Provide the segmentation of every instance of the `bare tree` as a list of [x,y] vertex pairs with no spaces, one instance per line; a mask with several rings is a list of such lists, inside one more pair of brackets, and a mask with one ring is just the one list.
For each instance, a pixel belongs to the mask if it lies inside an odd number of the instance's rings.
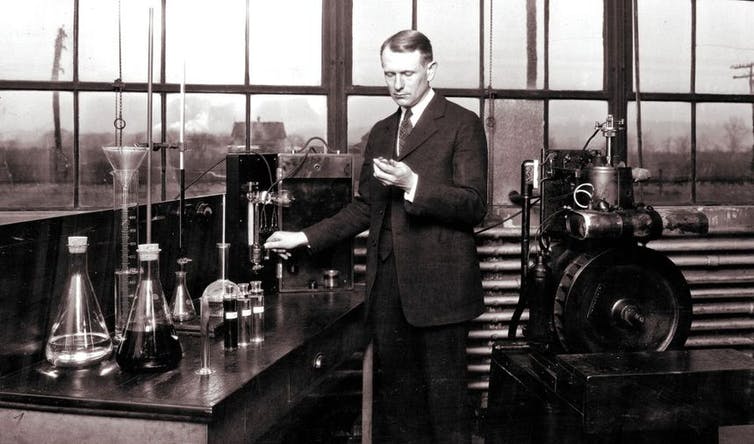
[[727,151],[734,152],[743,151],[743,140],[746,134],[747,130],[746,126],[742,118],[734,116],[731,116],[723,125],[725,132],[725,139]]

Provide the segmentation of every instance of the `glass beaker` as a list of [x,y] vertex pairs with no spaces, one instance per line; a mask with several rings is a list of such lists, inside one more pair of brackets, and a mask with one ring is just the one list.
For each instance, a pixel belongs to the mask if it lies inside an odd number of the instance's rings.
[[83,367],[97,363],[109,357],[112,352],[112,342],[89,277],[87,263],[87,249],[88,245],[86,236],[70,236],[68,240],[69,260],[68,273],[61,297],[60,304],[46,343],[45,352],[47,360],[57,367]]
[[232,294],[236,299],[239,292],[238,286],[233,282],[227,279],[228,261],[229,250],[230,244],[226,243],[218,243],[218,264],[219,278],[208,285],[202,294],[202,298],[207,297],[209,307],[210,317],[217,317],[222,318],[224,313],[223,301],[227,294]]
[[196,315],[195,309],[189,292],[186,283],[186,271],[175,271],[176,278],[176,282],[170,307],[170,313],[174,321],[183,322],[193,319]]
[[182,348],[170,317],[159,276],[159,244],[141,244],[137,251],[140,263],[139,274],[139,281],[123,335],[123,339],[116,353],[116,361],[123,370],[132,372],[145,371],[165,371],[176,367],[182,356]]
[[148,152],[148,147],[134,147],[106,146],[102,149],[113,170],[113,204],[115,243],[118,247],[118,256],[115,281],[116,285],[114,293],[115,321],[114,335],[117,342],[123,341],[122,335],[129,312],[130,302],[133,298],[136,287],[138,273],[136,251],[138,240],[138,168]]

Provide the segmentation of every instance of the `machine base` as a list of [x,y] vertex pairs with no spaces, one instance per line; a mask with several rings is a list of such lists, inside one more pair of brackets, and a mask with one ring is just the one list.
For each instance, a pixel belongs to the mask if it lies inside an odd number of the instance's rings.
[[723,349],[621,353],[603,353],[560,355],[545,354],[532,350],[506,350],[495,347],[492,357],[486,428],[486,443],[647,443],[660,442],[664,444],[678,442],[717,443],[720,426],[754,424],[754,357],[740,351]]

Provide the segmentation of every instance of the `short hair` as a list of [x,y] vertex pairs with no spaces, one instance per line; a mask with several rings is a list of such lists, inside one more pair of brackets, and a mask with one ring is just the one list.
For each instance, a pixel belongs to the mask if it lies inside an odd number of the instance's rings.
[[431,43],[428,37],[419,31],[413,30],[402,30],[387,38],[383,43],[380,49],[380,56],[387,47],[394,52],[412,52],[418,50],[422,56],[422,61],[425,65],[433,60],[433,52]]

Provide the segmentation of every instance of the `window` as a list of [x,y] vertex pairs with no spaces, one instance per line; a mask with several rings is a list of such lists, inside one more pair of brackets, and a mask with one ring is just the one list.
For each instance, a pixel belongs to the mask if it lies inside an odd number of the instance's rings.
[[42,209],[73,209],[74,166],[73,161],[73,98],[71,93],[43,91],[0,91],[0,185],[0,208],[5,210]]
[[[127,125],[122,134],[124,144],[146,143],[148,9],[153,7],[153,140],[175,146],[180,129],[180,88],[185,78],[187,184],[233,149],[293,149],[315,135],[328,140],[331,149],[359,152],[373,123],[397,109],[385,90],[378,49],[387,36],[410,27],[424,31],[433,42],[439,69],[432,86],[448,98],[480,114],[488,126],[492,205],[508,206],[507,192],[518,187],[520,160],[537,157],[542,148],[580,149],[608,112],[627,122],[615,145],[631,166],[640,164],[654,172],[651,180],[641,186],[642,200],[652,204],[754,203],[754,65],[754,2],[739,0],[637,0],[640,71],[638,96],[633,71],[632,0],[507,0],[362,0],[347,2],[315,0],[228,0],[217,5],[197,0],[83,0],[73,1],[31,0],[13,5],[0,18],[0,109],[0,191],[0,210],[73,210],[109,207],[111,177],[100,147],[115,143],[114,119],[122,112]],[[152,195],[171,200],[177,193],[177,149],[167,149],[153,158]],[[223,192],[225,168],[220,163],[187,191],[189,196]],[[258,135],[265,125],[281,129],[274,142]],[[122,78],[122,108],[116,101],[116,78]],[[597,135],[589,147],[604,148],[605,139]],[[44,191],[52,187],[66,195],[61,200]]]
[[628,155],[632,165],[647,168],[651,175],[650,180],[640,185],[636,191],[637,200],[648,203],[659,204],[678,204],[691,202],[693,163],[691,144],[691,107],[689,103],[677,102],[642,102],[642,118],[644,122],[642,129],[642,152],[639,156],[636,125],[636,103],[629,103],[627,132],[629,140]]
[[550,53],[550,88],[554,89],[577,90],[601,90],[603,86],[603,59],[604,43],[602,38],[603,34],[603,0],[572,0],[567,2],[557,1],[550,1],[550,39],[549,43]]
[[[641,188],[654,202],[672,204],[695,203],[724,203],[737,204],[754,202],[753,188],[754,156],[754,100],[750,97],[754,90],[754,33],[749,25],[754,19],[754,3],[746,1],[678,0],[659,2],[645,0],[639,2],[638,14],[639,28],[640,85],[643,99],[641,121],[636,122],[637,106],[635,102],[629,103],[629,160],[634,164],[640,161],[653,172],[653,179]],[[638,123],[642,128],[642,151],[638,151]]]

